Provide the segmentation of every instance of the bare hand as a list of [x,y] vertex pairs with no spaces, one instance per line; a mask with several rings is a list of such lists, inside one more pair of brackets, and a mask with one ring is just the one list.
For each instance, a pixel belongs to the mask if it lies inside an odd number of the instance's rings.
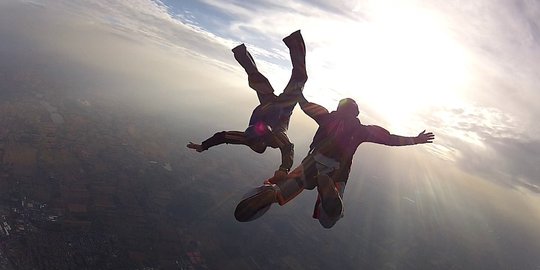
[[416,137],[414,139],[415,144],[421,144],[428,143],[432,143],[435,137],[433,133],[431,132],[426,133],[426,131],[424,130]]
[[205,150],[203,149],[202,145],[193,143],[194,142],[189,142],[189,144],[187,144],[187,146],[188,148],[196,150],[197,152],[201,152]]

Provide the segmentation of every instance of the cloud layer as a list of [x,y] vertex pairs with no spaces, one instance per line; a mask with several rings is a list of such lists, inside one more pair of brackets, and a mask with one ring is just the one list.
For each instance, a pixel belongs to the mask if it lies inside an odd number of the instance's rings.
[[[411,132],[414,128],[403,128],[408,125],[435,130],[439,139],[432,151],[452,160],[472,173],[480,173],[492,181],[514,185],[527,185],[535,192],[540,182],[535,164],[539,161],[535,149],[539,148],[539,129],[535,123],[540,114],[536,101],[540,99],[540,94],[536,89],[540,82],[540,4],[536,1],[462,1],[450,3],[446,1],[335,1],[331,3],[299,1],[285,4],[275,4],[270,1],[259,1],[248,4],[232,1],[227,2],[207,0],[198,5],[199,11],[190,10],[191,21],[179,19],[190,25],[207,11],[222,15],[212,24],[198,26],[209,32],[219,32],[224,36],[247,40],[267,51],[258,53],[279,64],[275,59],[285,59],[286,55],[275,41],[292,29],[301,28],[308,42],[308,66],[310,75],[306,95],[330,108],[334,106],[332,100],[351,95],[360,100],[366,120],[393,126],[398,130]],[[410,117],[391,116],[407,124],[397,124],[388,119],[388,115],[397,114],[387,108],[399,108],[397,115],[410,114]],[[415,88],[426,89],[417,93]],[[415,112],[410,107],[420,107]]]
[[[463,1],[451,4],[445,1],[401,1],[397,3],[385,1],[368,1],[360,3],[355,1],[275,3],[271,1],[244,2],[206,0],[199,3],[181,3],[139,0],[133,1],[93,1],[23,2],[39,8],[64,10],[84,19],[89,24],[101,24],[117,30],[116,34],[134,43],[149,42],[169,50],[183,53],[222,69],[235,72],[241,76],[241,72],[230,57],[230,48],[245,41],[255,56],[260,67],[275,85],[276,90],[285,85],[289,72],[287,52],[280,39],[293,30],[302,28],[308,47],[308,70],[310,77],[306,90],[306,96],[330,108],[335,106],[334,101],[347,95],[359,99],[366,122],[385,125],[393,131],[410,133],[425,128],[437,131],[437,146],[431,148],[432,152],[459,165],[473,173],[480,173],[497,182],[529,186],[535,192],[540,182],[536,169],[539,129],[535,124],[540,112],[535,103],[540,97],[535,88],[540,82],[540,30],[539,25],[540,5],[534,1],[495,2],[491,1]],[[438,71],[430,67],[442,62],[448,68]],[[491,170],[493,163],[501,165],[502,173]],[[441,58],[443,53],[456,53],[455,57]],[[419,53],[428,54],[428,58],[421,58]],[[213,20],[207,19],[208,14],[213,14]],[[71,46],[66,46],[61,50],[69,50]]]

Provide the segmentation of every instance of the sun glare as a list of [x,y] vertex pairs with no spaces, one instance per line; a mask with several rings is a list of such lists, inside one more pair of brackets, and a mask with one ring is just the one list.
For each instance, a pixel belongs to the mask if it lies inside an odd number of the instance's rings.
[[452,105],[457,102],[460,93],[465,87],[469,78],[468,66],[469,62],[467,53],[452,36],[445,24],[443,18],[439,18],[425,10],[419,9],[402,9],[393,11],[386,6],[383,12],[375,12],[372,20],[355,25],[339,35],[346,38],[346,42],[336,42],[324,55],[336,60],[336,65],[331,67],[331,77],[326,79],[332,81],[334,86],[345,94],[353,97],[361,104],[372,108],[380,114],[389,128],[400,129],[410,124],[409,120],[422,110],[434,106]]

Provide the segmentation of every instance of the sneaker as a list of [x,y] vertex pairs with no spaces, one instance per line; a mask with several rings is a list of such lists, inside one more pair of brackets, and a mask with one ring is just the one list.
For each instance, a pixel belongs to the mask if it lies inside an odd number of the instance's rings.
[[333,218],[337,217],[341,215],[343,210],[343,203],[338,191],[335,186],[332,179],[328,176],[323,174],[317,177],[318,187],[319,195],[320,193],[322,207],[328,217]]
[[284,38],[283,37],[283,41],[287,46],[287,47],[291,48],[295,46],[299,47],[302,51],[305,51],[305,46],[303,38],[301,34],[300,30],[298,30],[292,33],[288,36]]
[[232,49],[232,52],[236,54],[237,53],[242,53],[246,51],[247,51],[245,44],[241,44],[237,46]]
[[266,213],[269,209],[271,205],[277,201],[276,198],[277,193],[275,185],[264,185],[259,187],[252,190],[244,195],[244,199],[237,205],[234,215],[237,221],[242,222],[247,222],[252,221],[260,217]]
[[257,67],[253,58],[249,52],[248,52],[246,47],[245,44],[240,44],[232,49],[233,55],[234,57],[237,61],[245,70],[248,75],[251,74],[255,74],[259,73]]

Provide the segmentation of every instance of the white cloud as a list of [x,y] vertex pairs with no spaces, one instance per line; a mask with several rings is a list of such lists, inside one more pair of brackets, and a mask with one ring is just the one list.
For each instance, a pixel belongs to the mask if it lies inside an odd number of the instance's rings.
[[[436,131],[438,146],[430,149],[435,153],[464,165],[471,157],[489,167],[491,154],[499,157],[496,164],[516,164],[520,154],[523,159],[532,158],[526,151],[515,151],[511,157],[492,143],[505,139],[510,146],[539,140],[540,128],[535,124],[540,115],[540,110],[535,104],[540,98],[540,92],[535,90],[540,83],[540,21],[540,4],[536,1],[480,1],[438,1],[344,1],[339,3],[314,5],[307,2],[295,2],[278,5],[264,1],[253,4],[242,4],[238,2],[206,1],[206,3],[223,11],[233,18],[226,23],[232,34],[249,39],[264,36],[277,40],[292,27],[302,29],[308,46],[308,69],[310,76],[306,89],[306,96],[332,109],[336,100],[348,94],[358,98],[368,119],[381,123],[390,123],[389,116],[408,126],[422,126]],[[352,13],[344,8],[354,6]]]
[[491,142],[504,140],[518,149],[518,145],[540,140],[540,128],[536,124],[540,111],[536,103],[540,98],[540,92],[535,90],[540,83],[540,22],[540,3],[533,1],[495,2],[486,0],[453,2],[441,1],[395,1],[285,2],[263,1],[251,2],[206,0],[201,3],[224,17],[217,16],[215,20],[224,19],[220,32],[205,28],[197,22],[197,15],[188,10],[183,17],[170,13],[171,9],[159,1],[138,0],[128,1],[88,1],[31,2],[51,9],[66,10],[90,23],[100,24],[119,30],[115,33],[137,42],[151,42],[169,50],[183,53],[242,76],[242,72],[234,61],[229,50],[240,42],[245,42],[255,57],[260,68],[270,79],[278,92],[289,78],[288,53],[280,38],[297,29],[302,29],[308,48],[307,62],[310,77],[306,87],[306,97],[333,109],[337,100],[345,96],[356,97],[363,108],[362,115],[369,123],[386,125],[396,132],[428,128],[436,132],[437,141],[430,151],[444,158],[464,164],[474,155],[480,163],[489,161],[489,154],[501,157],[500,163],[513,164],[521,158],[526,160],[530,153],[523,151],[512,151],[512,157],[505,157],[503,149],[494,146]]

